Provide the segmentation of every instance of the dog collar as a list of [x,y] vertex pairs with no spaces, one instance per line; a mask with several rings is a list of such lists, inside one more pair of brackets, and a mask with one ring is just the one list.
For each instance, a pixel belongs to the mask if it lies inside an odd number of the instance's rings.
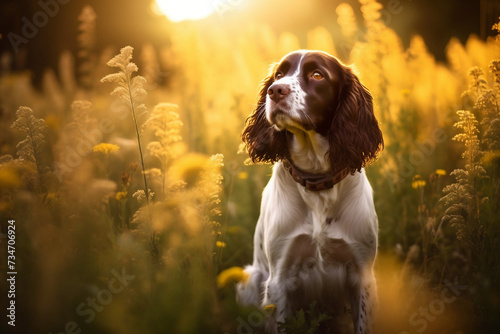
[[348,168],[343,169],[336,173],[316,174],[308,173],[303,171],[293,164],[291,159],[286,158],[282,161],[285,168],[290,174],[295,181],[303,186],[307,189],[313,191],[317,191],[329,189],[333,188],[333,186],[343,180],[350,173]]

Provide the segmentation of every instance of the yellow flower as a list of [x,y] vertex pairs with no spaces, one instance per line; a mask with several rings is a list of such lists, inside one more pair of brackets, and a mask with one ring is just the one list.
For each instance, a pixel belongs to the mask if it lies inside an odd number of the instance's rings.
[[273,314],[276,310],[277,308],[275,304],[269,304],[264,307],[264,311],[265,311],[270,314]]
[[216,243],[216,247],[221,248],[222,248],[226,247],[226,243],[222,241],[217,241]]
[[425,187],[426,183],[426,181],[422,180],[416,180],[412,182],[412,188],[417,189],[419,189]]
[[239,172],[238,177],[239,179],[243,179],[243,180],[248,178],[248,173],[243,171],[241,172]]
[[205,155],[194,153],[189,153],[175,160],[173,164],[168,173],[168,175],[172,177],[173,180],[181,180],[185,181],[189,185],[194,185],[200,178],[209,158]]
[[119,200],[125,200],[128,193],[126,192],[128,191],[124,191],[122,192],[117,192],[115,196],[116,199]]
[[112,153],[118,151],[120,147],[117,145],[106,143],[100,143],[102,144],[95,145],[93,148],[93,152],[100,152],[106,154]]
[[224,287],[228,285],[229,283],[234,282],[245,282],[249,279],[249,275],[243,268],[239,267],[232,267],[222,271],[217,277],[217,283],[219,287]]
[[446,175],[446,171],[443,169],[436,169],[435,173],[439,176],[444,176]]

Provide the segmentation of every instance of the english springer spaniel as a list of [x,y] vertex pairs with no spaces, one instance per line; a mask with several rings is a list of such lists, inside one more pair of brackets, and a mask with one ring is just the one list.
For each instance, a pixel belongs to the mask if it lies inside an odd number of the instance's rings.
[[[245,268],[251,279],[237,284],[237,298],[242,305],[271,306],[275,311],[267,316],[264,327],[267,333],[278,333],[278,324],[302,308],[306,309],[313,302],[335,319],[348,319],[356,334],[368,334],[371,330],[373,309],[376,303],[376,285],[373,266],[377,251],[378,223],[373,201],[372,189],[364,171],[364,166],[374,160],[383,148],[383,137],[373,111],[371,95],[358,79],[351,69],[329,54],[317,51],[296,51],[285,56],[272,70],[269,76],[263,81],[257,106],[247,120],[242,137],[252,161],[256,163],[275,163],[272,176],[263,193],[260,216],[255,229],[253,264]],[[338,321],[326,330],[331,333],[343,332]]]

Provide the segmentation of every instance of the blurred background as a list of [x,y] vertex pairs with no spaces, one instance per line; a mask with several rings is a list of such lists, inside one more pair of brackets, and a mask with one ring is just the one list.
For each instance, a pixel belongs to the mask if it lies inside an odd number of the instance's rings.
[[[74,36],[78,26],[75,20],[85,3],[91,5],[101,18],[96,24],[96,30],[99,36],[95,43],[98,50],[108,45],[134,45],[148,42],[157,47],[170,43],[171,38],[169,28],[174,24],[163,17],[155,1],[94,1],[72,0],[62,5],[62,15],[55,15],[30,43],[21,45],[27,52],[27,56],[18,59],[17,68],[27,68],[38,72],[48,66],[56,67],[58,55],[64,50],[77,51],[77,45]],[[431,53],[439,60],[445,60],[445,46],[452,37],[457,37],[463,44],[472,32],[483,39],[492,35],[491,27],[496,21],[499,15],[499,2],[495,0],[459,1],[401,0],[385,0],[380,2],[391,15],[385,14],[384,20],[387,25],[397,31],[405,46],[409,45],[410,38],[417,33],[425,39]],[[282,0],[262,1],[229,0],[225,1],[205,1],[213,12],[204,22],[230,30],[239,30],[243,26],[252,22],[266,24],[276,33],[291,32],[297,34],[302,40],[304,31],[323,25],[335,34],[340,32],[334,16],[336,8],[340,2],[327,0],[298,1],[291,5]],[[24,0],[4,0],[0,5],[0,29],[3,37],[0,41],[0,48],[5,51],[13,51],[8,36],[9,32],[21,34],[23,24],[22,17],[31,18],[40,8],[39,2]],[[358,9],[355,14],[358,21],[362,20],[359,8],[360,4],[355,0],[344,1]],[[186,4],[190,9],[197,7],[195,0],[194,5]],[[41,47],[46,51],[40,54]]]
[[[246,165],[246,153],[238,153],[245,120],[255,106],[259,84],[272,64],[291,51],[308,48],[323,50],[354,66],[357,74],[373,95],[386,146],[380,158],[366,170],[374,190],[379,223],[379,254],[375,267],[380,298],[375,333],[496,333],[500,308],[499,210],[500,198],[500,54],[499,29],[500,1],[357,0],[337,1],[320,0],[100,1],[62,0],[20,1],[8,0],[0,2],[0,272],[9,272],[8,256],[15,256],[16,282],[16,328],[1,321],[2,333],[221,333],[258,333],[263,316],[258,309],[240,307],[235,303],[234,283],[245,278],[240,268],[252,261],[252,238],[259,211],[261,193],[271,174],[271,166]],[[312,309],[301,322],[299,314],[286,325],[290,333],[317,333],[314,323],[323,316]],[[7,295],[10,285],[1,280],[0,309],[5,310],[12,298]],[[8,221],[15,219],[15,253],[7,247],[14,237]]]

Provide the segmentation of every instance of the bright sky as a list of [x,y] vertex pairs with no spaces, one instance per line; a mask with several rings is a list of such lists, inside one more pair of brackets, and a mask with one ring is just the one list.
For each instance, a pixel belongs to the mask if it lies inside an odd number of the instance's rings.
[[[158,13],[167,16],[171,21],[176,22],[187,20],[196,20],[204,18],[216,11],[215,0],[156,0],[155,9]],[[225,0],[228,1],[235,1],[233,0]]]

